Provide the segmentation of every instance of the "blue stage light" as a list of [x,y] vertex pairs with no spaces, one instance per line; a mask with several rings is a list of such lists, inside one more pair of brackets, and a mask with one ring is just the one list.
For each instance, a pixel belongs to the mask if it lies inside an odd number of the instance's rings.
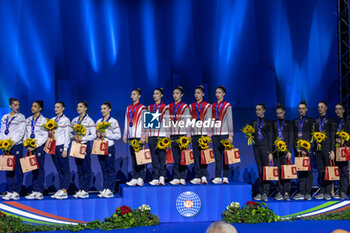
[[214,36],[218,36],[216,41],[217,45],[213,47],[217,50],[214,54],[217,56],[214,69],[217,70],[217,75],[215,78],[219,78],[218,82],[224,84],[231,81],[232,71],[234,67],[237,62],[234,56],[237,52],[236,50],[240,44],[240,40],[242,37],[242,29],[243,27],[247,9],[248,1],[217,1],[216,12],[217,18],[216,25],[218,32]]
[[118,40],[118,35],[117,33],[118,29],[116,26],[117,23],[118,25],[118,20],[115,24],[115,22],[117,18],[115,14],[115,4],[111,1],[113,0],[108,0],[110,1],[106,1],[105,8],[105,13],[107,17],[107,21],[111,48],[110,46],[111,54],[111,63],[114,64],[115,64],[118,54],[118,45],[119,47]]
[[94,4],[89,0],[85,1],[83,1],[84,7],[84,11],[87,34],[88,34],[89,53],[90,57],[90,62],[92,67],[95,72],[97,72],[99,68],[98,65],[97,46],[94,27],[95,27],[95,23],[93,11],[91,8],[91,4]]
[[155,25],[154,16],[154,10],[151,1],[145,1],[143,7],[143,16],[142,14],[144,38],[145,59],[147,76],[148,80],[152,82],[153,83],[157,83],[158,79],[158,67],[157,52],[155,32],[154,23]]

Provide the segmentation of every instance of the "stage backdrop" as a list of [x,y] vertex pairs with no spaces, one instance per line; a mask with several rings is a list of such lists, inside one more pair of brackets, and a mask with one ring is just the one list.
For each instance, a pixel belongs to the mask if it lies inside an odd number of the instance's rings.
[[[184,102],[189,103],[194,101],[194,87],[203,83],[206,90],[206,101],[215,102],[215,87],[223,84],[227,89],[226,100],[232,104],[235,130],[234,144],[241,149],[242,163],[232,167],[231,179],[254,183],[257,176],[252,152],[239,130],[246,122],[254,119],[254,106],[263,100],[268,107],[267,116],[271,119],[275,118],[274,107],[278,101],[286,106],[288,119],[295,118],[297,103],[305,98],[311,108],[309,116],[316,116],[317,101],[326,99],[330,106],[330,115],[334,115],[334,104],[338,101],[337,66],[337,27],[336,2],[332,0],[257,1],[249,0],[214,1],[204,0],[106,1],[32,0],[5,0],[0,2],[0,113],[8,112],[8,97],[15,97],[21,100],[21,112],[30,117],[30,104],[37,99],[45,100],[44,116],[52,118],[55,101],[66,101],[66,115],[72,118],[76,116],[76,106],[79,100],[88,100],[90,116],[96,121],[100,116],[100,105],[107,100],[111,101],[113,109],[112,115],[118,120],[123,130],[125,108],[130,102],[130,91],[139,86],[142,90],[142,103],[148,105],[153,103],[152,94],[155,87],[163,87],[165,91],[164,103],[172,102],[172,89],[179,84],[184,87]],[[131,164],[126,144],[120,142],[116,144],[118,177],[123,182],[130,177]],[[57,185],[57,176],[50,157],[47,157],[46,169],[47,173],[46,186]],[[94,188],[101,189],[101,174],[97,159],[93,155]],[[71,160],[72,176],[76,183],[76,166]],[[3,191],[6,182],[2,171],[0,182]],[[213,178],[213,165],[210,165],[210,178]],[[25,183],[29,183],[30,175],[26,175]]]

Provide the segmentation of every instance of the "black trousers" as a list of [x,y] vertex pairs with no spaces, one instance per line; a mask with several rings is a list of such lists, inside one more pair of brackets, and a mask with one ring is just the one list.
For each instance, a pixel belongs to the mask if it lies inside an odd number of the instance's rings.
[[270,181],[267,181],[263,180],[263,167],[268,165],[269,160],[268,159],[268,146],[253,146],[254,155],[257,166],[260,184],[259,182],[259,193],[268,195],[269,191],[270,183]]
[[286,152],[278,152],[280,153],[275,152],[274,155],[274,165],[278,167],[279,179],[277,182],[276,191],[282,193],[282,194],[287,193],[289,194],[290,193],[291,185],[291,180],[289,179],[281,179],[281,166],[287,164]]
[[332,181],[326,181],[325,178],[325,168],[326,166],[330,166],[330,162],[329,155],[330,149],[326,146],[322,145],[322,149],[321,151],[317,151],[315,152],[316,162],[319,172],[319,178],[320,190],[320,194],[331,194],[332,185]]
[[172,150],[174,162],[174,179],[186,179],[187,175],[187,166],[183,165],[180,165],[181,159],[181,151],[176,140],[180,138],[181,136],[185,136],[183,135],[171,135],[172,145]]
[[[136,161],[135,152],[132,146],[130,144],[130,150],[132,162],[133,174],[133,179],[137,179],[140,178],[144,180],[146,175],[146,169],[145,165],[137,165]],[[129,141],[135,139],[139,141],[140,141],[140,138],[129,138]]]
[[166,163],[165,165],[166,159],[166,150],[164,150],[156,149],[157,144],[158,140],[158,137],[154,136],[150,137],[148,137],[148,142],[151,154],[152,159],[153,179],[159,179],[160,175],[161,176],[165,177],[166,173]]
[[[229,174],[229,165],[225,164],[224,159],[224,146],[219,142],[222,140],[224,140],[228,138],[228,135],[216,135],[212,136],[213,149],[215,158],[215,166],[216,164],[215,173],[215,177],[219,177],[219,178],[223,176],[228,178]],[[222,171],[223,169],[223,173],[222,175]]]
[[339,188],[339,193],[343,192],[346,193],[347,193],[349,182],[349,162],[347,161],[343,161],[345,162],[336,162],[336,166],[340,167],[339,168],[340,175]]
[[[299,186],[299,193],[303,195],[309,194],[310,196],[311,194],[313,182],[313,176],[312,169],[311,167],[311,171],[300,171],[298,172]],[[310,159],[310,163],[312,164],[312,158],[309,153],[307,155]],[[298,157],[298,153],[295,149],[294,151],[294,155]]]
[[192,145],[194,160],[194,178],[207,177],[208,173],[207,169],[208,165],[206,164],[201,164],[201,151],[199,148],[198,139],[202,136],[200,135],[196,135],[192,136]]

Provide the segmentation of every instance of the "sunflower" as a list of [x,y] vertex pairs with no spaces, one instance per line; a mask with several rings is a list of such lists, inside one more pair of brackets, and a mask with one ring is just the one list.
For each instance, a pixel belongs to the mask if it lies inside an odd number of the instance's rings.
[[131,145],[132,146],[138,145],[137,144],[138,141],[135,139],[134,139],[129,142]]
[[191,139],[189,137],[183,136],[181,137],[177,140],[176,140],[178,144],[180,149],[182,150],[187,149],[191,141]]
[[164,150],[167,149],[167,148],[162,141],[161,139],[160,142],[159,140],[156,146],[156,149]]
[[0,149],[2,149],[3,148],[2,143],[3,145],[3,140],[0,140]]
[[5,148],[9,147],[10,144],[9,143],[7,140],[4,140],[3,144],[2,142],[2,147]]
[[164,138],[162,139],[161,140],[162,144],[164,144],[165,148],[170,148],[171,146],[171,140],[168,138]]
[[30,145],[32,148],[36,148],[37,147],[37,143],[35,141],[31,141]]
[[312,135],[312,141],[310,142],[316,142],[317,146],[317,149],[315,150],[320,151],[322,150],[322,146],[321,144],[325,139],[326,138],[326,134],[323,132],[313,132]]
[[111,125],[109,122],[101,122],[97,124],[96,128],[97,130],[102,132],[104,133],[107,128]]
[[253,133],[254,135],[255,131],[254,127],[248,124],[241,130],[244,133],[246,138],[248,138],[248,145],[252,145],[256,142],[254,142],[254,138]]
[[201,150],[205,150],[209,148],[209,145],[207,144],[201,144],[200,146]]
[[220,143],[224,146],[224,150],[229,150],[234,149],[234,147],[229,139],[223,139],[225,140],[221,140]]
[[303,145],[301,146],[307,150],[309,150],[311,148],[311,144],[307,141],[304,140],[301,145]]
[[198,141],[199,144],[203,144],[204,143],[202,138],[199,138]]
[[81,131],[81,134],[83,137],[86,133],[86,129],[84,127]]

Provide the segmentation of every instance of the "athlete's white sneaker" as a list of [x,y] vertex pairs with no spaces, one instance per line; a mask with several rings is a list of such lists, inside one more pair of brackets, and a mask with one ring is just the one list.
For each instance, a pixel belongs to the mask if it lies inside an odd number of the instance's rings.
[[129,185],[127,186],[136,186],[137,182],[137,179],[133,179],[131,180],[125,184]]

